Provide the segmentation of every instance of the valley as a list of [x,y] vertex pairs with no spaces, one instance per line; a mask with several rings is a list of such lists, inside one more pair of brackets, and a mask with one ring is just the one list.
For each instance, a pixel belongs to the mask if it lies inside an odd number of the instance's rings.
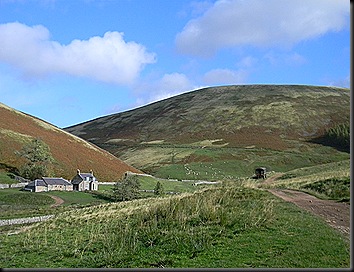
[[[136,109],[99,118],[64,129],[51,129],[52,134],[43,138],[50,147],[56,160],[60,157],[52,139],[60,139],[57,133],[73,137],[61,141],[68,143],[76,139],[91,150],[97,150],[110,160],[95,160],[94,154],[77,159],[70,169],[86,160],[95,167],[99,182],[107,181],[111,184],[100,184],[97,192],[55,192],[30,193],[14,188],[0,190],[1,219],[55,215],[46,221],[34,223],[0,227],[0,263],[2,267],[24,267],[187,268],[215,267],[236,268],[348,268],[350,264],[349,220],[350,202],[350,153],[346,131],[350,118],[350,93],[348,89],[332,87],[285,85],[239,85],[201,89],[156,102]],[[0,112],[1,143],[9,141],[2,150],[0,181],[8,182],[7,174],[19,166],[11,152],[29,137],[36,136],[21,128],[12,129],[2,116],[8,116],[7,109]],[[127,171],[140,185],[140,196],[130,201],[116,201],[112,196],[114,182],[124,182]],[[267,179],[254,179],[254,172],[257,167],[266,167]],[[338,130],[344,141],[339,141],[329,132]],[[158,182],[163,188],[163,195],[154,194]],[[76,150],[73,146],[64,150]]]

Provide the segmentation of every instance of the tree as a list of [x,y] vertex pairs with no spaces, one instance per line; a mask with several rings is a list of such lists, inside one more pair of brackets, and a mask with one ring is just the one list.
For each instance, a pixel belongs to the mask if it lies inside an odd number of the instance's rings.
[[117,201],[126,201],[138,198],[140,197],[140,184],[136,176],[127,176],[120,182],[116,182],[112,190],[113,190],[113,198]]
[[160,195],[158,196],[164,195],[164,190],[163,185],[159,182],[161,181],[158,181],[154,189],[154,194],[156,195]]
[[27,162],[20,171],[20,175],[26,178],[33,180],[47,175],[49,166],[54,160],[50,151],[49,146],[40,139],[37,138],[32,140],[29,144],[26,145],[19,151],[14,152],[19,156],[27,160]]

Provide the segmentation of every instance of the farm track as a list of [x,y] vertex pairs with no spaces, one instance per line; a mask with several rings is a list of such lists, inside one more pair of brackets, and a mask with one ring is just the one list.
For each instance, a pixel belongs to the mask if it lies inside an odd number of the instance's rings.
[[[308,211],[313,214],[322,218],[332,227],[336,229],[343,234],[346,238],[350,239],[350,205],[346,203],[340,203],[335,201],[329,200],[324,200],[316,198],[316,197],[300,191],[287,189],[265,189],[274,195],[288,202],[294,203],[294,204],[303,209]],[[281,175],[276,175],[266,180],[261,184],[266,185],[271,185],[276,178]]]
[[64,203],[64,200],[61,198],[57,196],[49,195],[51,198],[55,200],[55,203],[51,205],[51,207],[55,207],[59,206]]

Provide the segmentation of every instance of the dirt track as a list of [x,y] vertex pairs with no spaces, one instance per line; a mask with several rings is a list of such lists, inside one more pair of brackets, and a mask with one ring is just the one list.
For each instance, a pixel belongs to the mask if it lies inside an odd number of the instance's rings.
[[51,207],[55,207],[60,205],[65,202],[64,201],[64,200],[59,197],[51,195],[49,195],[51,198],[55,200],[55,203],[51,205]]
[[[350,205],[346,203],[341,203],[329,200],[322,200],[315,197],[306,193],[294,190],[284,189],[266,189],[270,192],[276,196],[293,203],[299,207],[304,209],[314,214],[323,218],[328,224],[344,234],[345,237],[350,238]],[[272,183],[276,177],[268,178],[264,183],[268,185]]]

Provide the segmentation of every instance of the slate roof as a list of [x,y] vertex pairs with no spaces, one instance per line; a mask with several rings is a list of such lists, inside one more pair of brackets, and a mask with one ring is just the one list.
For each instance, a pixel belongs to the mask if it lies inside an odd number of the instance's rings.
[[36,179],[36,180],[29,183],[24,187],[28,187],[41,186],[47,186],[45,182],[43,181],[45,180],[40,179]]
[[80,173],[79,175],[84,179],[87,177],[92,178],[94,177],[93,174],[89,173]]
[[49,185],[70,185],[70,183],[66,180],[62,178],[53,178],[43,177],[42,179]]
[[[94,179],[94,175],[91,173],[79,173],[81,174],[77,174],[72,180],[71,183],[74,184],[78,184],[82,182],[84,179],[85,181],[87,177],[90,178],[91,181],[91,178]],[[75,179],[76,177],[80,177],[80,179]]]
[[40,186],[57,185],[71,185],[68,181],[62,178],[54,178],[44,177],[41,179],[37,179],[34,181],[30,182],[27,186]]

